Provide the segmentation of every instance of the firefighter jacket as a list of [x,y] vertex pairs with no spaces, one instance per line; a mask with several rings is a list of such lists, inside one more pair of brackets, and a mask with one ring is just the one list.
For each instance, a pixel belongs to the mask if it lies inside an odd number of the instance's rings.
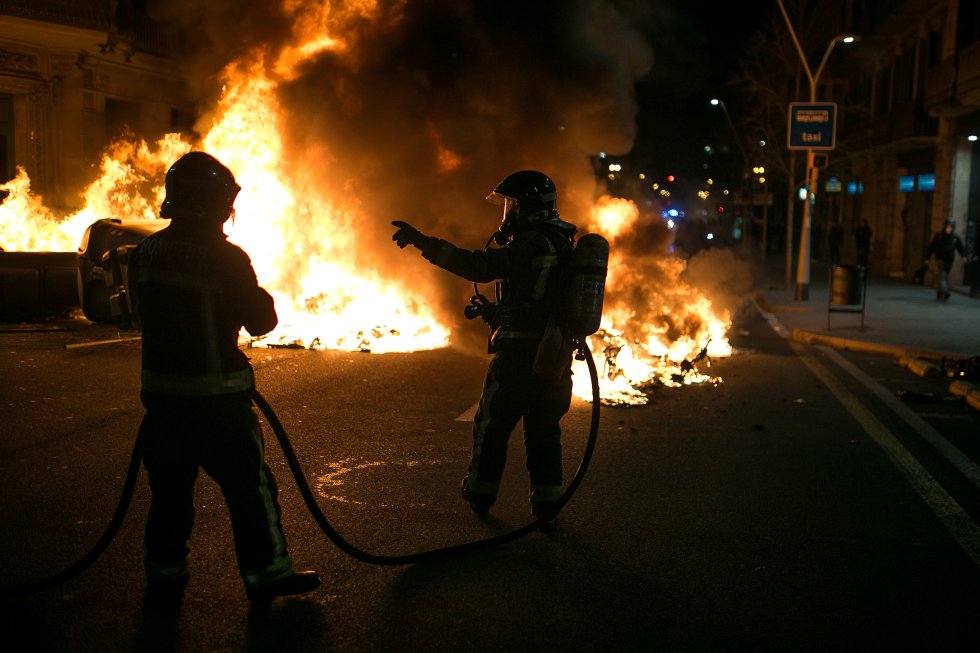
[[483,250],[463,250],[444,240],[426,236],[420,248],[426,260],[456,275],[477,283],[487,283],[499,279],[499,302],[491,315],[485,315],[491,330],[491,352],[505,349],[520,341],[537,343],[545,332],[550,319],[559,317],[562,309],[562,294],[564,277],[572,251],[572,241],[562,230],[546,224],[518,233],[502,247]]
[[954,257],[954,252],[959,252],[960,256],[965,256],[965,249],[962,241],[956,233],[946,233],[943,231],[934,236],[930,244],[926,253],[926,260],[934,254],[938,261],[946,263],[947,267],[952,264]]
[[170,226],[146,238],[134,251],[130,260],[129,278],[133,294],[136,313],[142,329],[142,389],[144,393],[193,397],[248,395],[254,390],[254,378],[248,359],[237,347],[238,335],[243,326],[253,336],[272,331],[278,321],[272,297],[259,286],[249,258],[243,250],[227,241],[220,228],[210,231],[174,221]]

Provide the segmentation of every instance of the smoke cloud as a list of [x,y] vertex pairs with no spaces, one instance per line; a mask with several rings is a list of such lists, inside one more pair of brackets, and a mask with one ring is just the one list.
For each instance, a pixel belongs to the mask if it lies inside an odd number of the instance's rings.
[[734,316],[749,300],[754,283],[752,269],[746,261],[737,258],[730,248],[716,249],[702,250],[690,259],[681,278],[686,282],[696,288],[708,298],[715,307],[727,311]]
[[[457,0],[313,2],[306,0],[271,2],[171,0],[152,7],[157,19],[176,22],[189,37],[186,64],[199,85],[202,98],[216,97],[222,66],[243,56],[260,57],[270,69],[283,50],[300,45],[301,32],[313,23],[340,45],[323,50],[280,78],[277,89],[289,167],[320,177],[318,190],[358,207],[356,229],[362,264],[402,278],[408,273],[436,288],[450,326],[461,323],[460,299],[470,293],[467,284],[429,267],[417,257],[396,251],[390,241],[391,220],[400,218],[462,247],[480,250],[499,222],[499,209],[483,201],[496,184],[513,171],[530,168],[543,171],[555,180],[563,219],[582,225],[598,190],[591,157],[602,151],[618,155],[631,151],[636,132],[635,84],[651,69],[653,50],[618,4],[602,0],[461,2]],[[206,133],[206,114],[199,131]]]

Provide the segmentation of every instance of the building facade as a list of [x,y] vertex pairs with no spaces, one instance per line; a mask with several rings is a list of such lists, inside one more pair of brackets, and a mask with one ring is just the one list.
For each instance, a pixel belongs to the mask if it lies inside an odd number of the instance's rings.
[[18,166],[25,168],[31,179],[33,191],[43,195],[50,208],[75,209],[80,190],[93,179],[93,166],[97,166],[105,146],[127,130],[149,140],[173,131],[187,131],[193,124],[194,106],[185,81],[168,55],[176,48],[175,38],[145,13],[144,3],[133,0],[0,0],[0,175],[5,181],[14,177]]
[[[974,0],[852,0],[844,4],[843,27],[862,36],[849,59],[843,86],[840,134],[847,148],[832,155],[828,174],[837,181],[839,195],[834,199],[824,192],[824,210],[831,212],[830,219],[839,219],[848,235],[865,219],[873,232],[870,265],[871,273],[916,281],[930,240],[948,218],[956,221],[956,231],[967,245],[969,258],[978,255],[977,223],[980,212],[980,96],[980,4]],[[957,257],[950,279],[955,284],[977,284],[977,266]],[[932,283],[931,273],[927,273],[925,283]]]

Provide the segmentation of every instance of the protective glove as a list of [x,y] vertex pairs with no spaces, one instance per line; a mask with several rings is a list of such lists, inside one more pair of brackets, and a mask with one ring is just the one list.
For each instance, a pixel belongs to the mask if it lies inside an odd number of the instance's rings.
[[423,234],[411,225],[403,221],[393,221],[392,225],[397,227],[397,231],[393,234],[392,239],[400,248],[404,248],[410,244],[418,247],[424,238]]

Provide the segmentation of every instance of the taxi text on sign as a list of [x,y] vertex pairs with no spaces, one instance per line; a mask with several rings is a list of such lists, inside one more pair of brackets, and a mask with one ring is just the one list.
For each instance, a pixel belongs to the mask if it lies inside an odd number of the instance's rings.
[[832,150],[835,146],[836,124],[836,103],[809,103],[795,102],[789,104],[788,131],[788,149],[799,149]]

